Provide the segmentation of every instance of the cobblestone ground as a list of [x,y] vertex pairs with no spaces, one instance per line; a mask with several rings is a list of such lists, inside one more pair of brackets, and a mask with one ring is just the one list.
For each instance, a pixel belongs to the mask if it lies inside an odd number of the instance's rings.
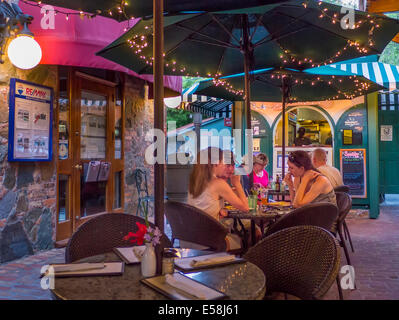
[[[344,290],[344,300],[373,299],[399,299],[399,198],[387,198],[387,202],[382,204],[380,217],[374,221],[363,216],[351,216],[347,220],[355,250],[354,254],[350,252],[352,263],[355,269],[357,290]],[[8,263],[0,265],[0,299],[27,300],[43,300],[51,298],[49,292],[41,289],[39,275],[41,267],[46,264],[64,262],[64,249],[54,249]],[[324,299],[338,299],[338,294],[335,282]],[[347,264],[342,250],[342,265]],[[170,229],[167,229],[167,234],[170,234]]]

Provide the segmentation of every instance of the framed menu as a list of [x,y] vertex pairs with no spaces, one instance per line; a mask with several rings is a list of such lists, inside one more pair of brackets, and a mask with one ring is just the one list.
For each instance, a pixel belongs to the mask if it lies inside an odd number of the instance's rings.
[[366,163],[366,149],[341,149],[340,152],[341,174],[342,174],[344,185],[348,185],[350,189],[349,194],[354,198],[367,198]]
[[52,88],[13,78],[10,81],[9,108],[9,132],[8,161],[51,161],[52,157],[52,136],[53,100],[54,94]]

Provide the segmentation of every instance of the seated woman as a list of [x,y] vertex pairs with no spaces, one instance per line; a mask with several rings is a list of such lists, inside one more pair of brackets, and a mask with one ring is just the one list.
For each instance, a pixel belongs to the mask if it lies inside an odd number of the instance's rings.
[[247,176],[243,176],[243,184],[244,190],[246,190],[249,195],[250,191],[249,185],[250,183],[250,177],[252,174],[253,178],[253,185],[255,189],[262,188],[267,188],[269,183],[269,179],[267,171],[265,169],[269,161],[267,155],[262,153],[260,153],[253,157],[253,172],[251,173]]
[[313,167],[310,157],[306,151],[293,151],[288,158],[288,163],[289,173],[284,178],[284,182],[288,185],[293,207],[296,208],[303,206],[310,203],[323,202],[329,202],[336,205],[336,200],[335,193],[331,184],[327,178],[321,174],[318,170]]
[[[248,202],[240,182],[240,177],[231,175],[231,167],[234,167],[234,162],[231,156],[231,152],[224,152],[218,148],[210,147],[199,152],[196,163],[190,176],[189,183],[189,193],[187,203],[205,212],[228,227],[232,224],[226,221],[227,212],[223,209],[224,205],[224,201],[228,201],[233,207],[245,212],[249,211]],[[241,247],[241,242],[237,235],[228,234],[226,240],[227,250],[237,249]],[[227,176],[229,176],[231,184],[235,188],[235,192],[226,181]]]

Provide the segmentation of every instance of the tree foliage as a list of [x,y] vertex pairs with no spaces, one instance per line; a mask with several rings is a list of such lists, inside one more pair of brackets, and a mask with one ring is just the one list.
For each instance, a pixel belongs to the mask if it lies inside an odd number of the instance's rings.
[[172,121],[176,122],[176,128],[186,125],[193,122],[192,116],[190,112],[186,110],[180,109],[167,108],[167,120],[168,122]]

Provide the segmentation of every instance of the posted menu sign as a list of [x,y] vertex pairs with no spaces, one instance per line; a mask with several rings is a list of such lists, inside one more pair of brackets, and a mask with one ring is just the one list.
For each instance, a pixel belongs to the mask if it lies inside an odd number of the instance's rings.
[[43,86],[13,78],[10,82],[9,109],[9,140],[8,161],[51,161],[52,155],[52,119],[53,97],[53,88]]
[[344,184],[350,188],[350,195],[354,198],[367,198],[366,169],[366,149],[340,149],[341,172]]

